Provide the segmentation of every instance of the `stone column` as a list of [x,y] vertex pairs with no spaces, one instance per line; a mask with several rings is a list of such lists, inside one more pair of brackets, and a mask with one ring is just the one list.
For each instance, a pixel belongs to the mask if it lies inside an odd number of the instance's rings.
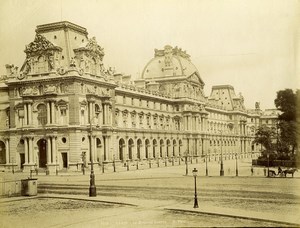
[[51,139],[50,135],[47,139],[47,164],[50,164],[51,162]]
[[52,163],[55,163],[56,165],[56,156],[57,152],[56,151],[56,137],[55,136],[51,138],[52,142]]
[[145,153],[146,155],[145,146],[146,146],[145,141],[143,142],[142,143],[140,146],[141,159],[145,159],[146,158]]
[[27,137],[24,138],[24,142],[25,152],[24,150],[25,154],[25,164],[28,164],[29,163],[28,148],[28,141]]
[[9,138],[5,138],[7,139],[4,141],[6,141],[5,146],[6,150],[5,148],[6,156],[6,164],[9,164],[10,162],[10,158],[9,143]]
[[28,125],[28,116],[27,103],[25,103],[24,106],[24,125]]
[[55,118],[55,111],[54,113],[55,109],[54,103],[52,100],[51,105],[51,122],[52,124],[56,123]]
[[33,137],[29,137],[28,139],[29,145],[29,163],[32,164],[34,163],[33,152]]
[[203,128],[204,126],[203,132],[206,132],[207,130],[207,116],[204,116],[203,121]]
[[92,123],[92,117],[93,119],[92,110],[92,103],[93,102],[89,101],[89,123]]
[[47,124],[50,124],[51,123],[50,112],[50,102],[51,101],[47,102]]
[[109,147],[110,149],[109,144],[109,136],[104,136],[105,142],[105,146],[104,150],[105,156],[105,160],[106,162],[109,158]]
[[30,103],[28,103],[28,125],[31,125],[32,123],[32,104]]
[[103,124],[106,125],[108,124],[107,121],[108,120],[107,115],[107,105],[105,102],[103,108],[104,106],[104,113]]
[[190,131],[193,131],[193,125],[192,127],[193,123],[193,117],[190,113],[189,120],[189,127]]

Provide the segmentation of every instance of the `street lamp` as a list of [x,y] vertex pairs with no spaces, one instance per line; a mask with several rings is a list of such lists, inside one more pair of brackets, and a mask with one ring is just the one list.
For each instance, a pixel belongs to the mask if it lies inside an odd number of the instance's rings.
[[115,159],[115,155],[113,155],[113,171],[116,172],[116,168]]
[[92,144],[93,131],[92,126],[92,121],[95,117],[94,115],[94,117],[90,119],[90,152],[91,168],[90,180],[89,195],[90,197],[94,197],[98,195],[96,193],[95,178],[93,166],[93,161]]
[[269,152],[267,155],[267,167],[268,165],[267,170],[267,177],[269,177]]
[[194,208],[198,208],[198,203],[197,194],[196,179],[198,171],[195,167],[192,172],[194,177],[195,188],[194,203]]
[[235,153],[236,163],[236,176],[238,176],[238,166],[237,153]]
[[205,160],[206,164],[206,176],[208,176],[208,172],[207,161],[208,157],[206,152]]
[[186,171],[186,175],[188,175],[188,164],[187,157],[188,159],[188,154],[186,151],[185,159]]
[[58,175],[57,162],[57,155],[56,157],[56,163],[55,167],[56,171],[55,169],[56,173],[56,177]]
[[224,176],[223,162],[223,158],[222,145],[222,131],[220,131],[221,135],[221,156],[220,171],[220,176]]

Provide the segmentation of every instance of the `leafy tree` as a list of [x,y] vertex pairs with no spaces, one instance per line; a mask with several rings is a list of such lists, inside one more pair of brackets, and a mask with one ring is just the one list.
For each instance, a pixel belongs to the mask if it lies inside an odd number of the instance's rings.
[[276,146],[274,142],[274,140],[276,137],[276,133],[274,129],[266,126],[267,125],[262,125],[262,126],[258,128],[255,134],[255,138],[254,142],[257,143],[261,144],[265,149],[264,153],[274,153]]
[[295,94],[292,89],[284,89],[286,90],[281,90],[277,92],[277,96],[275,100],[275,104],[276,108],[282,112],[278,117],[279,121],[278,126],[280,130],[280,137],[279,150],[282,152],[292,152],[293,156],[297,147],[297,137],[299,137],[299,127],[297,130],[297,96],[299,103],[300,94],[300,90],[297,90]]

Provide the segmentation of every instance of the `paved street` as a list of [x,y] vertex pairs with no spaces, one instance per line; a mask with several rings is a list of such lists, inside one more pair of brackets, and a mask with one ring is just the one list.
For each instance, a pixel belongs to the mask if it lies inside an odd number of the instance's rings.
[[[300,223],[299,219],[300,193],[299,189],[300,183],[299,173],[295,172],[295,178],[266,178],[262,168],[254,168],[253,177],[251,171],[251,163],[246,160],[239,162],[239,177],[235,177],[235,161],[224,161],[225,177],[219,177],[219,165],[216,161],[208,163],[210,177],[205,177],[205,164],[189,164],[189,172],[195,167],[200,170],[197,182],[199,209],[193,209],[194,191],[194,180],[191,173],[185,177],[185,166],[174,166],[124,172],[102,174],[100,170],[96,170],[97,197],[88,198],[89,177],[88,172],[84,175],[77,173],[65,173],[58,176],[51,176],[39,175],[39,196],[54,197],[54,198],[41,198],[22,201],[2,203],[3,207],[1,213],[6,214],[8,219],[14,218],[12,225],[25,221],[33,227],[41,222],[47,227],[64,227],[68,226],[77,227],[94,227],[98,226],[111,227],[118,225],[125,227],[146,227],[226,226],[289,226]],[[9,211],[16,213],[18,219]],[[31,220],[32,213],[36,220]],[[90,202],[81,200],[95,200]]]

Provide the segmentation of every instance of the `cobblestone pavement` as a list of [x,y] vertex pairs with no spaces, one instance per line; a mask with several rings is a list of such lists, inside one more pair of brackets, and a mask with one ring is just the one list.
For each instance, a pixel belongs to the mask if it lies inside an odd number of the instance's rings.
[[[70,173],[53,176],[38,175],[40,190],[44,196],[60,197],[63,199],[50,199],[49,206],[33,207],[40,204],[24,203],[30,214],[18,214],[17,218],[22,218],[21,221],[31,222],[30,215],[34,214],[36,221],[44,221],[45,227],[53,223],[48,223],[44,215],[50,212],[52,220],[57,222],[55,226],[94,227],[113,227],[121,225],[125,227],[144,227],[209,226],[289,226],[300,223],[299,218],[300,180],[298,172],[294,178],[265,178],[263,168],[254,167],[253,176],[250,170],[251,162],[246,161],[239,161],[239,177],[235,177],[235,161],[224,161],[225,177],[219,177],[219,170],[220,164],[213,162],[209,162],[209,177],[205,177],[205,163],[197,164],[189,164],[189,172],[195,167],[199,170],[199,174],[197,183],[199,208],[193,210],[194,180],[191,173],[185,177],[185,165],[156,168],[126,172],[108,173],[102,174],[101,170],[96,170],[97,197],[88,198],[89,176],[78,173]],[[76,200],[80,199],[89,200],[93,199],[98,200],[99,207],[76,206],[72,202],[70,207],[60,210],[52,206],[51,200],[67,200],[68,197],[74,197],[68,200]],[[133,204],[138,207],[115,204],[111,207],[101,206],[105,202]],[[0,205],[8,205],[12,203],[11,207],[17,210],[22,201],[13,203],[9,201]],[[8,213],[8,219],[18,220],[14,214]],[[66,215],[70,216],[70,220],[65,221]],[[4,198],[0,202],[5,202]]]

